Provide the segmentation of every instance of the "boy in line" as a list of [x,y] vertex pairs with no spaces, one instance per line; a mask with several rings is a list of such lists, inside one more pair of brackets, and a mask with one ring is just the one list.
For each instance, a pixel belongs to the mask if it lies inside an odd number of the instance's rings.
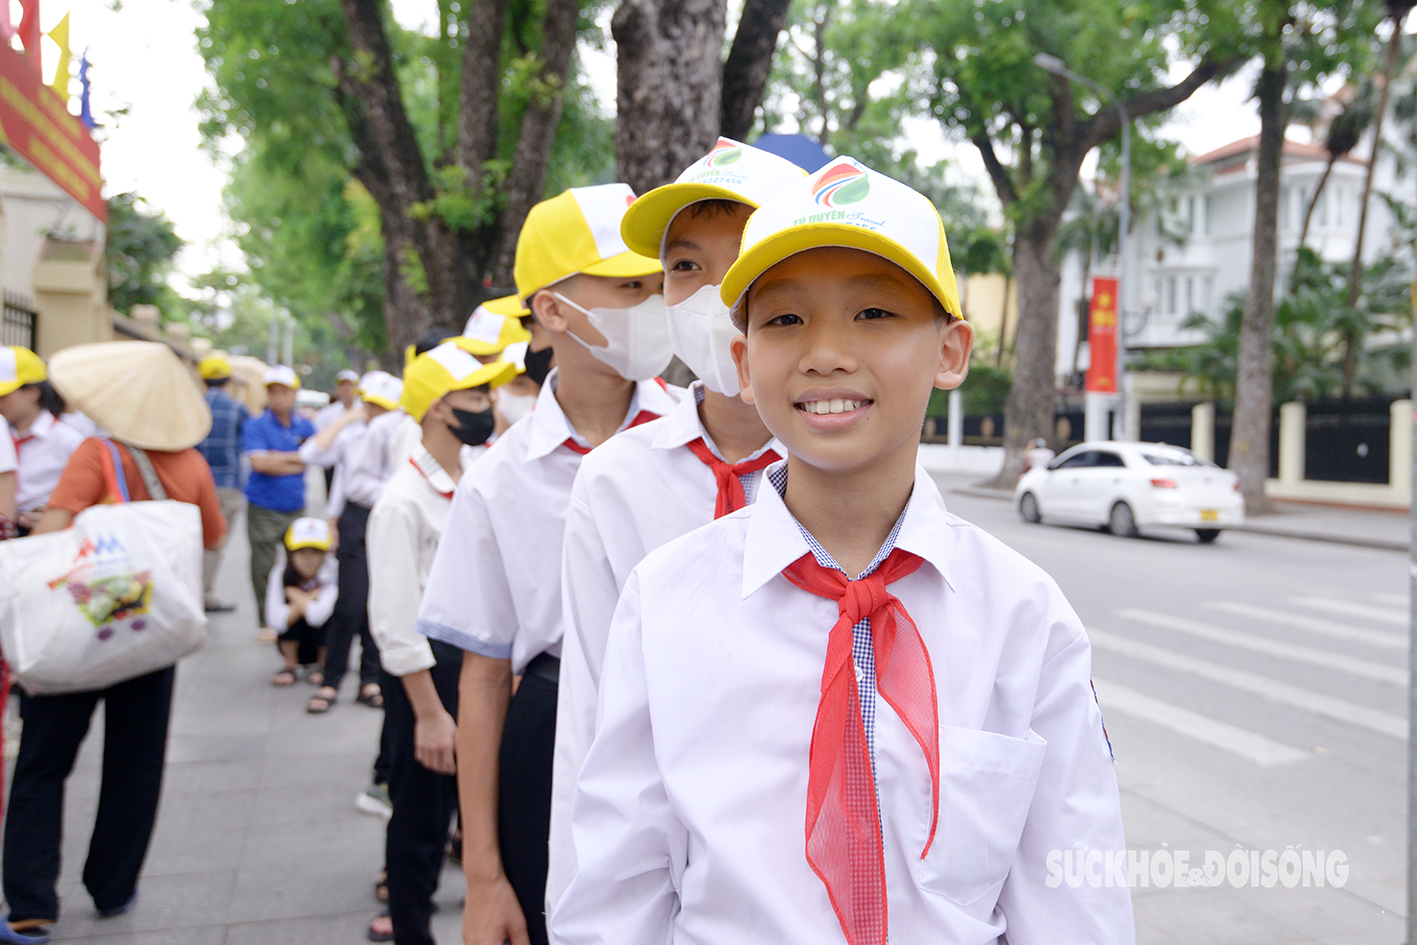
[[[419,613],[419,631],[465,651],[460,685],[457,753],[466,894],[464,937],[466,942],[546,943],[544,907],[556,701],[562,633],[560,579],[562,542],[572,483],[583,456],[621,430],[667,413],[677,399],[652,379],[670,362],[659,262],[628,251],[620,236],[620,221],[634,194],[624,183],[571,189],[532,208],[519,236],[514,271],[518,292],[550,337],[557,367],[546,379],[533,413],[511,426],[461,479]],[[512,698],[513,674],[523,678]]]
[[[449,341],[416,358],[406,371],[401,405],[423,433],[409,461],[395,470],[383,489],[368,521],[369,617],[385,671],[386,721],[391,752],[389,790],[393,811],[387,827],[386,864],[393,941],[399,945],[431,945],[431,899],[438,883],[450,821],[457,807],[455,715],[462,651],[444,642],[427,639],[415,629],[419,605],[447,519],[457,479],[483,451],[494,424],[490,391],[515,376],[516,366],[501,361],[485,365]],[[371,939],[383,931],[371,925]]]
[[620,592],[632,569],[649,551],[751,501],[759,487],[763,468],[781,458],[755,407],[741,400],[729,342],[738,335],[717,288],[738,253],[744,223],[759,204],[806,177],[804,170],[776,155],[724,138],[670,184],[639,197],[626,213],[620,232],[633,251],[660,258],[665,270],[665,300],[673,350],[698,378],[685,398],[662,420],[622,433],[586,458],[576,476],[567,523],[562,569],[565,632],[560,675],[547,904],[548,916],[574,873],[574,855],[568,838],[575,779],[594,734],[597,693],[606,637]]
[[1048,886],[1046,862],[1053,849],[1124,850],[1117,782],[1090,681],[1090,646],[1080,623],[1049,576],[993,538],[947,512],[936,485],[915,463],[930,389],[956,387],[966,375],[972,337],[961,314],[943,229],[930,201],[897,182],[842,157],[755,211],[720,294],[747,335],[732,342],[741,386],[789,457],[772,467],[755,503],[654,551],[632,572],[615,614],[602,675],[597,733],[580,775],[572,822],[579,868],[554,917],[558,945],[758,942],[869,945],[919,942],[1110,945],[1135,941],[1127,888]]

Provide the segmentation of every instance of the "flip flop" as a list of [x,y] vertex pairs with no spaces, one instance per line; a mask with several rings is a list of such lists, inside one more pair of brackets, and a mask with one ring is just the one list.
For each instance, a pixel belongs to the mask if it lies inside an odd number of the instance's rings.
[[[386,942],[393,941],[394,937],[392,931],[386,933],[380,932],[376,932],[373,927],[373,921],[372,919],[366,934],[367,939],[372,942]],[[376,920],[382,918],[390,918],[390,912],[386,909],[376,916]]]
[[[355,700],[359,703],[373,708],[381,708],[384,704],[384,697],[377,684],[370,683],[362,686]],[[374,692],[368,692],[372,688]]]
[[271,682],[273,686],[280,687],[288,687],[294,685],[297,680],[297,675],[295,670],[291,669],[282,669],[273,675]]
[[307,701],[306,710],[308,714],[325,714],[337,702],[338,692],[328,687],[322,687]]

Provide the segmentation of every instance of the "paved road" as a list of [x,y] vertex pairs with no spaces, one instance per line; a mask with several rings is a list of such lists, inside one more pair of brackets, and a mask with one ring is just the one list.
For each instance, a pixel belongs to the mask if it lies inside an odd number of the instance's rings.
[[[1207,849],[1227,857],[1236,849],[1345,852],[1350,873],[1343,888],[1303,886],[1135,889],[1140,943],[1403,943],[1405,898],[1407,603],[1405,554],[1254,534],[1227,533],[1213,546],[1200,545],[1186,532],[1128,541],[1095,531],[1023,524],[1007,502],[946,492],[946,502],[954,512],[984,527],[1053,574],[1092,634],[1097,689],[1118,763],[1131,850],[1189,850],[1191,868],[1199,867]],[[966,480],[939,477],[946,489]]]

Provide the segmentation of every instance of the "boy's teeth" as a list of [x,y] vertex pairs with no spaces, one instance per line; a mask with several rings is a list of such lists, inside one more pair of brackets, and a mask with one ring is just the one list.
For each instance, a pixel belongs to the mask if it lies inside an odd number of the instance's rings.
[[852,411],[859,408],[863,402],[839,399],[809,402],[804,405],[805,411],[819,415],[836,414]]

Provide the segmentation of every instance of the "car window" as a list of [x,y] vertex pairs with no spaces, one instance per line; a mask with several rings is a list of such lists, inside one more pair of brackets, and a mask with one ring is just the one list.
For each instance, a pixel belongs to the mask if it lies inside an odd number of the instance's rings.
[[1208,465],[1206,462],[1188,451],[1177,449],[1171,449],[1162,451],[1139,451],[1141,456],[1150,464],[1156,466],[1175,466],[1202,467]]
[[1083,451],[1067,457],[1053,464],[1049,469],[1072,469],[1093,466],[1097,464],[1094,458],[1098,455],[1096,451]]
[[1125,467],[1125,462],[1119,454],[1107,451],[1097,451],[1093,454],[1096,458],[1094,465],[1105,467]]

